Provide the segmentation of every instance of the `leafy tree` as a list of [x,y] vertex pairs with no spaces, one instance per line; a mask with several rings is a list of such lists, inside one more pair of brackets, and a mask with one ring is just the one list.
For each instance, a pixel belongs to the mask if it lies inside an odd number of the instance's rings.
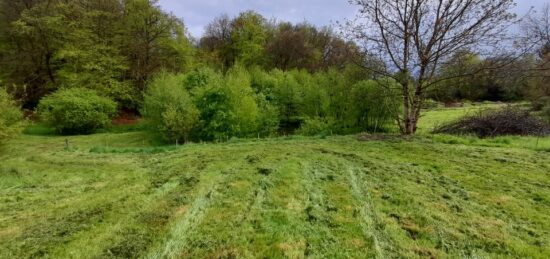
[[316,76],[313,75],[304,70],[294,70],[289,72],[296,80],[300,86],[302,99],[302,105],[301,103],[300,113],[304,115],[312,118],[317,117],[324,117],[328,115],[328,111],[330,106],[330,97],[327,91],[328,87],[318,82]]
[[130,64],[130,70],[128,74],[133,80],[138,92],[143,91],[148,80],[156,73],[164,69],[171,72],[179,72],[188,68],[190,60],[193,55],[191,44],[186,34],[186,30],[182,21],[171,14],[164,13],[160,8],[158,4],[158,0],[129,0],[125,2],[125,15],[122,22],[124,30],[122,37],[124,54],[128,57]]
[[302,114],[303,96],[302,89],[299,83],[293,75],[279,70],[275,70],[270,73],[276,82],[273,90],[274,102],[279,109],[280,123],[281,130],[282,130],[286,133],[290,133],[299,128],[303,118]]
[[[111,1],[98,2],[92,1],[85,3],[75,1],[68,5],[60,5],[59,9],[63,16],[68,31],[63,45],[55,54],[54,59],[60,66],[56,73],[58,81],[57,86],[69,88],[74,87],[84,87],[92,89],[102,94],[127,105],[133,100],[136,93],[132,93],[129,82],[123,80],[128,67],[126,59],[116,46],[116,36],[119,29],[115,26],[108,26],[103,22],[111,22],[115,24],[120,17],[116,10],[120,11],[122,7]],[[105,8],[114,8],[114,10],[109,10]]]
[[256,96],[251,86],[251,79],[247,70],[243,66],[237,65],[228,71],[226,78],[226,88],[229,98],[232,112],[235,116],[236,120],[234,122],[235,134],[240,137],[249,136],[257,131],[258,123],[260,112],[256,100]]
[[192,129],[196,126],[199,120],[199,112],[183,85],[182,76],[172,75],[165,73],[161,73],[150,84],[145,94],[144,101],[144,107],[142,113],[151,120],[152,124],[160,131],[165,140],[170,141],[183,143],[189,141]]
[[200,119],[198,129],[194,135],[198,138],[209,141],[220,141],[225,140],[232,136],[234,136],[237,131],[235,124],[236,116],[233,112],[230,95],[225,87],[223,76],[219,74],[217,74],[208,78],[208,83],[203,87],[197,90],[194,96],[196,106],[200,113]]
[[247,66],[263,64],[265,56],[265,46],[267,38],[266,21],[261,15],[253,11],[247,11],[240,14],[232,23],[232,34],[231,32],[232,47],[234,51],[236,60]]
[[57,10],[57,1],[47,1],[43,0],[31,1],[14,0],[14,1],[0,1],[0,10],[3,10],[2,21],[6,26],[3,33],[4,50],[2,57],[2,69],[7,76],[6,84],[11,87],[17,98],[23,100],[23,107],[35,107],[40,98],[52,90],[56,81],[55,73],[57,66],[54,61],[55,52],[62,46],[66,34],[66,30],[62,15]]

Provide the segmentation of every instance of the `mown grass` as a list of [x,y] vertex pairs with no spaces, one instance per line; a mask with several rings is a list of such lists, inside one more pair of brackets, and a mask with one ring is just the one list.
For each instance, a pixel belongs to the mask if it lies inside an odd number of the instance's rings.
[[[393,137],[389,140],[358,141],[356,136],[316,138],[297,137],[257,140],[236,140],[219,144],[193,144],[182,146],[161,146],[147,133],[139,131],[64,137],[55,136],[23,135],[0,148],[0,258],[50,257],[55,258],[364,258],[550,258],[550,153],[544,151],[550,138],[539,139],[539,148],[531,147],[532,138],[512,137],[483,140],[474,138],[423,134],[414,138]],[[67,138],[70,144],[69,150],[64,146]]]

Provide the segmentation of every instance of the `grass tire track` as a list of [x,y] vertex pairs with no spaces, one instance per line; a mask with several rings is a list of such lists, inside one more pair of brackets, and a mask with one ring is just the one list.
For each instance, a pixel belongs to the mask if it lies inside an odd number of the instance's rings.
[[359,203],[359,211],[361,218],[361,224],[363,228],[363,232],[366,238],[371,238],[374,243],[374,248],[378,258],[393,258],[399,257],[391,252],[395,250],[395,247],[391,239],[384,231],[379,229],[382,224],[380,219],[376,216],[374,205],[372,201],[372,196],[369,194],[367,181],[357,174],[359,168],[356,164],[365,164],[366,161],[361,157],[355,154],[348,154],[332,150],[320,149],[318,151],[328,156],[335,157],[346,164],[350,164],[355,165],[352,167],[348,165],[348,182],[351,187],[351,191],[354,197]]
[[215,195],[215,191],[219,183],[213,183],[209,188],[205,188],[201,191],[199,193],[187,212],[180,218],[175,221],[174,225],[170,230],[167,236],[167,241],[165,242],[159,247],[148,254],[145,258],[177,258],[181,252],[185,251],[187,244],[188,237],[187,233],[200,223],[211,201]]

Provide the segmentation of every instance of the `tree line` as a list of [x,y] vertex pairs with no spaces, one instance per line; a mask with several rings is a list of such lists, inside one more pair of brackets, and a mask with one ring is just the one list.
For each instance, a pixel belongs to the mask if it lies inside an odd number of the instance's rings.
[[[0,0],[0,84],[24,109],[37,110],[49,118],[57,111],[91,106],[79,92],[94,93],[113,102],[118,109],[138,113],[151,119],[166,138],[179,140],[196,139],[214,140],[237,136],[269,135],[290,133],[315,134],[330,132],[344,134],[362,131],[381,131],[396,123],[403,134],[414,134],[427,99],[440,101],[481,100],[506,101],[528,99],[547,107],[546,68],[548,35],[544,34],[544,14],[531,16],[523,24],[527,39],[507,46],[502,42],[509,38],[509,26],[518,21],[512,11],[514,0],[470,0],[458,2],[449,0],[403,1],[379,0],[350,2],[359,8],[357,19],[340,23],[337,28],[315,26],[305,22],[296,24],[266,18],[254,11],[245,11],[234,17],[220,15],[207,25],[203,36],[197,40],[188,33],[182,20],[162,9],[156,0]],[[537,46],[536,51],[514,52],[518,44]],[[85,125],[90,129],[103,125],[106,119]],[[113,106],[101,100],[97,110]]]
[[78,0],[72,1],[50,0],[1,0],[0,5],[0,83],[8,86],[25,108],[34,108],[42,97],[60,88],[83,87],[93,89],[114,99],[126,108],[137,109],[142,101],[143,93],[152,76],[161,71],[176,73],[187,72],[206,65],[226,72],[237,61],[248,67],[258,66],[268,70],[275,68],[285,70],[297,68],[313,72],[334,67],[341,68],[354,61],[359,52],[356,45],[339,37],[329,28],[318,28],[307,23],[299,24],[270,21],[254,11],[246,11],[234,18],[222,15],[209,24],[203,37],[196,40],[189,35],[181,19],[161,9],[157,0]]

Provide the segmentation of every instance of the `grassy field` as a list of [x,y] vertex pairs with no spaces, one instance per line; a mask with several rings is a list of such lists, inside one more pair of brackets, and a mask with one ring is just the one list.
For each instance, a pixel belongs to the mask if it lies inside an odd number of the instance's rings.
[[156,141],[143,132],[111,133],[69,137],[69,148],[65,146],[65,137],[33,135],[23,135],[0,148],[0,258],[48,257],[53,258],[286,258],[416,258],[550,258],[550,138],[507,137],[485,140],[469,137],[456,137],[428,134],[430,128],[444,120],[472,112],[472,108],[442,109],[427,112],[420,127],[420,136],[408,139],[392,136],[376,136],[360,142],[356,136],[317,138],[293,137],[263,140],[238,140],[222,144],[194,144],[183,146],[155,146]]

